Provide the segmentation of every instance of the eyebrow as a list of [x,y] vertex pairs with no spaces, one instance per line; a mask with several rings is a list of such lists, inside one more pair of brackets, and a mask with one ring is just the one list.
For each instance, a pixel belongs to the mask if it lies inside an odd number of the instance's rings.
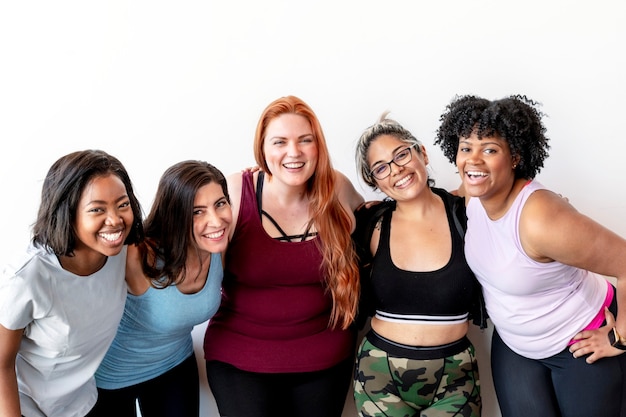
[[[410,145],[401,145],[397,147],[392,151],[392,159],[394,158],[398,151],[402,150],[405,148],[410,147]],[[378,164],[382,163],[386,163],[390,161],[378,160],[371,165],[371,167],[373,167]]]
[[[85,206],[96,205],[96,204],[101,205],[106,205],[108,201],[102,200],[92,200],[87,202],[86,202]],[[116,204],[126,199],[130,199],[130,197],[126,194],[123,195],[114,200]]]
[[[494,141],[488,141],[483,138],[477,141],[479,146],[483,147],[484,146],[491,145],[495,145],[501,147],[503,146],[499,143]],[[468,138],[464,138],[466,139],[461,139],[460,138],[459,143],[474,143],[473,141]]]

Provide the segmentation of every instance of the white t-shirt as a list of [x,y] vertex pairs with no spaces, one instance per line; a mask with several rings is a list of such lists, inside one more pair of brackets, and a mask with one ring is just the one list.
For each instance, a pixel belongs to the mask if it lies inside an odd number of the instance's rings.
[[26,258],[16,265],[4,267],[0,281],[0,324],[9,329],[25,329],[20,348],[16,360],[16,368],[22,414],[28,417],[43,416],[81,417],[87,414],[95,404],[97,397],[94,374],[114,337],[123,312],[127,291],[125,276],[126,246],[118,256],[109,257],[103,268],[90,276],[79,276],[63,269],[56,256],[30,245]]

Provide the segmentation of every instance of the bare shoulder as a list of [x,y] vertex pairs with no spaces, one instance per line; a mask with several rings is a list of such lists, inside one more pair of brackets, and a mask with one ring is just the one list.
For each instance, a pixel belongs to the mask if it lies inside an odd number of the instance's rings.
[[233,200],[237,199],[234,197],[240,197],[241,193],[243,180],[242,181],[243,176],[241,172],[237,172],[231,174],[226,177],[227,185],[230,197]]
[[608,266],[612,263],[610,258],[624,252],[624,240],[592,219],[576,210],[566,199],[555,193],[548,190],[537,190],[528,199],[522,211],[519,224],[520,238],[525,251],[532,258],[541,262],[548,262],[554,260],[566,264],[608,275],[613,272]]
[[549,262],[553,260],[564,264],[591,271],[606,276],[623,278],[626,270],[626,239],[577,210],[569,203],[568,199],[548,190],[536,190],[528,199],[522,211],[519,224],[519,230],[521,243],[528,256],[540,262]]
[[[235,227],[234,227],[237,223],[242,192],[243,184],[243,172],[236,172],[231,174],[226,178],[228,191],[229,192],[230,204],[232,212],[232,223],[233,227],[230,228],[229,241],[233,236]],[[253,174],[255,179],[258,174],[258,172]]]

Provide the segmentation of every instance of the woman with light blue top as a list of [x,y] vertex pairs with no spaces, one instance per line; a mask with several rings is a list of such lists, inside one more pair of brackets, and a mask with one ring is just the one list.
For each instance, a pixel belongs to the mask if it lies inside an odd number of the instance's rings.
[[194,326],[203,323],[213,316],[219,307],[223,274],[222,257],[227,247],[232,215],[225,177],[221,172],[210,164],[200,161],[183,161],[167,169],[160,180],[152,209],[144,224],[146,239],[142,244],[129,247],[126,275],[129,292],[123,316],[115,338],[96,375],[99,397],[92,416],[136,416],[136,402],[143,417],[166,416],[199,416],[199,379],[191,332]]

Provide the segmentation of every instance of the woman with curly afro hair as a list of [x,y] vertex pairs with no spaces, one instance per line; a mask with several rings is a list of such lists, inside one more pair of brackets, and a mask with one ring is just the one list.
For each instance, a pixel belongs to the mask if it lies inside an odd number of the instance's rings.
[[[549,145],[538,104],[524,96],[516,95],[493,101],[473,96],[456,97],[446,108],[435,140],[449,160],[456,164],[462,180],[462,188],[468,199],[467,207],[468,225],[465,247],[467,261],[482,285],[488,314],[494,324],[491,357],[494,382],[503,417],[531,416],[554,417],[595,416],[618,417],[623,406],[626,339],[626,240],[580,213],[565,199],[547,189],[535,179],[548,155]],[[616,288],[604,276],[617,278]]]

